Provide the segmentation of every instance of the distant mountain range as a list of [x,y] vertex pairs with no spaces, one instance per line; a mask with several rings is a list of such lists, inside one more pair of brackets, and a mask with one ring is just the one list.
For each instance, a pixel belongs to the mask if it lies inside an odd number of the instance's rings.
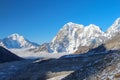
[[120,18],[118,18],[108,29],[106,32],[104,32],[100,29],[101,28],[93,24],[91,24],[87,26],[81,25],[83,24],[78,24],[71,22],[68,23],[63,26],[58,33],[53,39],[50,43],[45,43],[39,46],[38,44],[31,42],[18,34],[13,34],[5,38],[0,40],[0,45],[11,49],[12,48],[33,48],[29,50],[32,50],[30,51],[39,52],[56,53],[84,53],[92,49],[97,47],[102,44],[103,44],[108,40],[109,40],[115,36],[115,35],[119,33],[120,29]]
[[62,52],[69,53],[84,53],[94,48],[95,48],[104,43],[108,40],[112,38],[117,34],[119,33],[120,29],[120,18],[119,18],[111,25],[113,26],[110,26],[106,32],[104,32],[100,29],[101,28],[93,24],[91,24],[87,26],[85,26],[83,25],[70,22],[64,25],[63,27],[53,39],[51,42],[40,46],[40,47],[34,50],[35,52],[39,52],[43,51],[53,53],[64,53]]
[[[50,43],[45,43],[41,45],[40,46],[35,43],[29,41],[22,36],[21,36],[17,34],[13,34],[9,36],[6,38],[0,40],[0,63],[12,61],[24,60],[2,47],[1,46],[11,49],[16,48],[21,50],[18,51],[24,53],[28,54],[26,52],[22,52],[21,48],[29,48],[29,51],[34,51],[32,56],[34,57],[34,52],[37,54],[37,52],[57,53],[75,53],[73,54],[68,54],[63,56],[58,59],[48,58],[48,57],[42,60],[41,57],[39,60],[38,58],[33,62],[29,63],[29,65],[27,61],[26,67],[24,63],[22,69],[18,70],[16,77],[12,76],[10,79],[14,79],[14,80],[18,79],[18,77],[21,79],[32,79],[34,78],[39,80],[40,78],[41,80],[45,79],[58,80],[56,79],[63,80],[85,80],[83,79],[90,80],[120,80],[120,18],[118,18],[110,28],[105,32],[104,32],[97,26],[93,24],[88,25],[90,26],[85,26],[78,24],[77,24],[70,22],[64,25],[63,27],[53,39]],[[16,69],[11,70],[10,68],[10,72],[14,72],[15,70]],[[9,79],[7,76],[3,79]],[[30,72],[34,70],[34,74]],[[8,70],[5,66],[5,71]],[[79,53],[86,53],[84,54],[77,54]],[[16,63],[19,64],[22,62],[18,63],[20,62]],[[46,56],[49,54],[45,55]],[[58,63],[60,64],[55,64]]]
[[0,45],[2,46],[10,49],[15,48],[34,48],[40,46],[38,44],[30,41],[26,39],[22,36],[21,36],[18,34],[13,34],[5,38],[0,40]]

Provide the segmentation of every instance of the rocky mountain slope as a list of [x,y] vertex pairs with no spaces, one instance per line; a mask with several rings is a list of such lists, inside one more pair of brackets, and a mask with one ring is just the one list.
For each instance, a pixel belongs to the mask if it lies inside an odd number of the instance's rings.
[[111,52],[104,54],[99,52],[98,54],[95,54],[88,57],[88,61],[87,63],[87,59],[85,63],[84,64],[86,65],[82,65],[82,67],[78,70],[75,71],[68,76],[61,80],[85,80],[83,79],[88,80],[119,80],[120,78],[120,70],[119,72],[120,66],[119,67],[120,59],[120,51],[115,51],[117,52]]
[[1,46],[5,46],[5,47],[10,49],[13,48],[32,48],[40,46],[39,45],[35,43],[31,42],[23,37],[24,36],[20,36],[19,34],[13,34],[1,40],[0,43]]
[[[82,68],[81,69],[74,72],[68,76],[63,79],[64,80],[75,80],[73,79],[80,80],[84,80],[82,79],[91,80],[120,80],[120,65],[119,67],[120,63],[120,43],[119,45],[120,41],[120,35],[119,33],[117,34],[112,38],[106,42],[102,45],[92,50],[85,54],[86,56],[87,54],[89,58],[91,56],[92,58],[90,59],[95,59],[94,61],[88,60],[90,61],[89,64],[86,65]],[[97,59],[94,58],[96,57]],[[99,58],[100,57],[102,58]]]

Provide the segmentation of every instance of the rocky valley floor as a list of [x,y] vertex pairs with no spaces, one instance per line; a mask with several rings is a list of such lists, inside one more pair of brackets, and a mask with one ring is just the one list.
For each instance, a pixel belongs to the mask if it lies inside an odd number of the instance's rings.
[[95,54],[87,55],[91,53],[84,54],[72,55],[64,56],[58,59],[48,58],[39,59],[33,60],[26,60],[18,61],[7,63],[1,63],[0,66],[0,80],[119,80],[120,78],[120,51],[111,51],[107,52],[102,52],[98,54]]

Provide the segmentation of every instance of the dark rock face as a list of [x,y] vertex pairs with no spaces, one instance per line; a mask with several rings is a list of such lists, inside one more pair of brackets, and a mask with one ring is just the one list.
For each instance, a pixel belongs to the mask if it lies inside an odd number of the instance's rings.
[[0,63],[8,62],[12,61],[23,60],[23,59],[17,56],[11,52],[4,48],[0,46]]

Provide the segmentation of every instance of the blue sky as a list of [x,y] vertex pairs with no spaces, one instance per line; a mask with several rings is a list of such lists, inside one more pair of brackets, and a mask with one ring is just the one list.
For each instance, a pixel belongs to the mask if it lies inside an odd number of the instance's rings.
[[72,22],[87,25],[91,24],[95,24],[101,27],[104,31],[119,17],[120,17],[120,0],[0,0],[0,38],[3,38],[13,33],[17,33],[22,35],[28,39],[35,42],[40,43],[48,42],[52,40],[52,38],[56,35],[59,30],[64,24],[68,22]]

